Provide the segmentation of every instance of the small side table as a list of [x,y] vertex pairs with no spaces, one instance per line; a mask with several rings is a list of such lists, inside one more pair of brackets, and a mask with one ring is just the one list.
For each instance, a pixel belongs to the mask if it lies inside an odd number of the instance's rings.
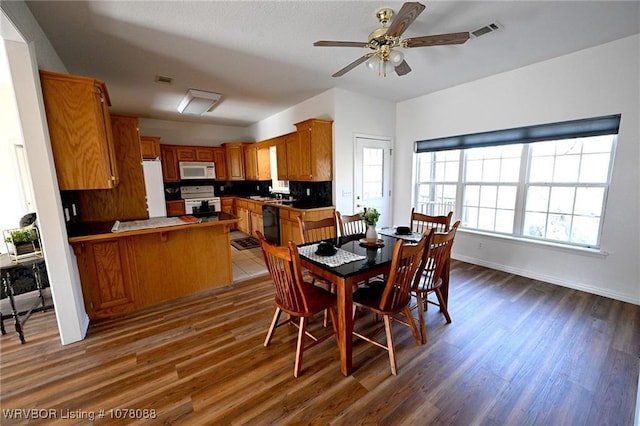
[[[26,343],[24,335],[23,328],[32,313],[43,311],[53,307],[53,305],[46,305],[44,296],[41,276],[41,272],[45,265],[44,258],[35,255],[33,258],[23,259],[16,262],[10,260],[6,254],[0,257],[0,277],[11,308],[11,315],[0,312],[0,331],[3,335],[7,333],[4,326],[4,319],[12,318],[15,326],[15,330],[22,344]],[[20,268],[30,268],[33,270],[38,294],[38,299],[32,307],[23,311],[18,311],[15,299],[16,295],[12,279],[12,272]]]

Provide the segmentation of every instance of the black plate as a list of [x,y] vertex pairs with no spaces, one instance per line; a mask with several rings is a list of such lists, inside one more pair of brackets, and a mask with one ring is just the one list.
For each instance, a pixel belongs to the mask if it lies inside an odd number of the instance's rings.
[[337,253],[337,249],[335,247],[330,251],[322,251],[322,252],[318,250],[315,251],[315,254],[319,256],[332,256],[336,254]]

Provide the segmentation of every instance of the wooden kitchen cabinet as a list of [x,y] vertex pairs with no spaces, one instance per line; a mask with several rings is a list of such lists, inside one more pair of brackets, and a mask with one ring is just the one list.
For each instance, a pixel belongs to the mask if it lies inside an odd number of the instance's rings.
[[250,225],[248,232],[251,235],[257,237],[257,231],[264,233],[263,220],[262,208],[263,204],[260,202],[251,201],[247,201],[247,204],[249,213],[248,218]]
[[166,203],[167,217],[174,216],[180,216],[185,215],[185,204],[183,200],[173,200],[171,201],[167,201]]
[[78,266],[87,314],[92,319],[107,318],[133,312],[136,308],[136,284],[138,280],[135,264],[135,251],[130,239],[122,238],[116,238],[88,243],[74,247]]
[[244,155],[244,143],[234,142],[222,144],[225,148],[227,165],[227,174],[229,180],[245,180],[245,172],[244,168],[245,164]]
[[[235,206],[235,198],[233,197],[222,197],[221,200],[221,211],[232,215],[237,216]],[[230,229],[234,230],[237,229],[237,224],[233,224]]]
[[189,146],[176,146],[176,153],[178,162],[183,161],[196,161],[196,151],[195,147]]
[[293,133],[293,137],[285,138],[287,172],[289,180],[294,181],[298,181],[302,180],[300,173],[300,151],[297,133]]
[[263,142],[252,144],[246,144],[244,148],[245,162],[245,180],[271,180],[270,159],[269,149],[271,144]]
[[277,164],[277,168],[278,180],[284,181],[293,180],[289,178],[287,155],[287,144],[293,142],[295,143],[297,139],[297,134],[294,132],[289,134],[281,136],[275,141]]
[[244,146],[245,175],[245,180],[258,180],[257,150],[256,144],[248,144]]
[[180,180],[179,168],[177,154],[175,146],[167,145],[160,145],[161,158],[163,179],[164,182],[179,182]]
[[113,135],[117,166],[120,171],[120,182],[118,186],[112,189],[86,190],[77,191],[77,196],[79,207],[80,218],[82,222],[97,222],[121,220],[134,220],[145,219],[149,217],[147,208],[145,184],[142,165],[141,142],[138,127],[138,118],[132,116],[112,115],[110,119]]
[[160,137],[150,136],[140,136],[140,144],[142,156],[143,159],[156,159],[160,157]]
[[239,220],[237,225],[237,229],[245,233],[250,234],[250,212],[248,209],[247,200],[241,199],[236,199],[236,214]]
[[119,181],[109,110],[110,102],[106,86],[102,81],[92,78],[56,73],[40,70],[40,77],[44,104],[58,182],[60,190],[107,189],[116,187]]
[[307,181],[328,181],[332,180],[332,164],[333,160],[332,149],[332,121],[316,119],[310,119],[296,124],[297,142],[297,148],[291,156],[287,155],[287,164],[291,167],[291,161],[297,161],[297,167],[295,171],[295,179],[291,177],[291,180]]
[[196,161],[201,162],[214,162],[214,148],[210,147],[196,147],[195,149],[195,153]]
[[264,144],[258,144],[257,151],[257,180],[271,180],[271,172],[270,149],[270,145]]
[[213,161],[215,164],[216,180],[227,180],[229,179],[227,171],[226,153],[224,148],[223,147],[219,148],[213,148]]

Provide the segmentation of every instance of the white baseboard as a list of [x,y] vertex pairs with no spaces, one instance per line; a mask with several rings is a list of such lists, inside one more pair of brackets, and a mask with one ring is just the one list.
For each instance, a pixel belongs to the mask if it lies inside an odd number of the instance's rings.
[[602,288],[585,285],[581,283],[565,280],[554,276],[546,275],[542,273],[516,268],[510,266],[462,255],[456,255],[451,258],[465,262],[529,278],[578,290],[637,305],[640,305],[640,296],[620,293],[607,290]]

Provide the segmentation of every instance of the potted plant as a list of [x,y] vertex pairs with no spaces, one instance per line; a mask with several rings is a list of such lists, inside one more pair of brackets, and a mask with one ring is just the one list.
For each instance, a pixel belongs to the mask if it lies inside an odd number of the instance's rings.
[[23,228],[20,228],[4,231],[5,241],[7,245],[9,252],[16,256],[22,255],[35,252],[39,241],[36,229],[33,227],[27,227]]
[[365,239],[370,242],[377,242],[377,232],[375,227],[380,217],[380,213],[374,208],[368,208],[359,214],[367,226],[367,230],[365,235]]

